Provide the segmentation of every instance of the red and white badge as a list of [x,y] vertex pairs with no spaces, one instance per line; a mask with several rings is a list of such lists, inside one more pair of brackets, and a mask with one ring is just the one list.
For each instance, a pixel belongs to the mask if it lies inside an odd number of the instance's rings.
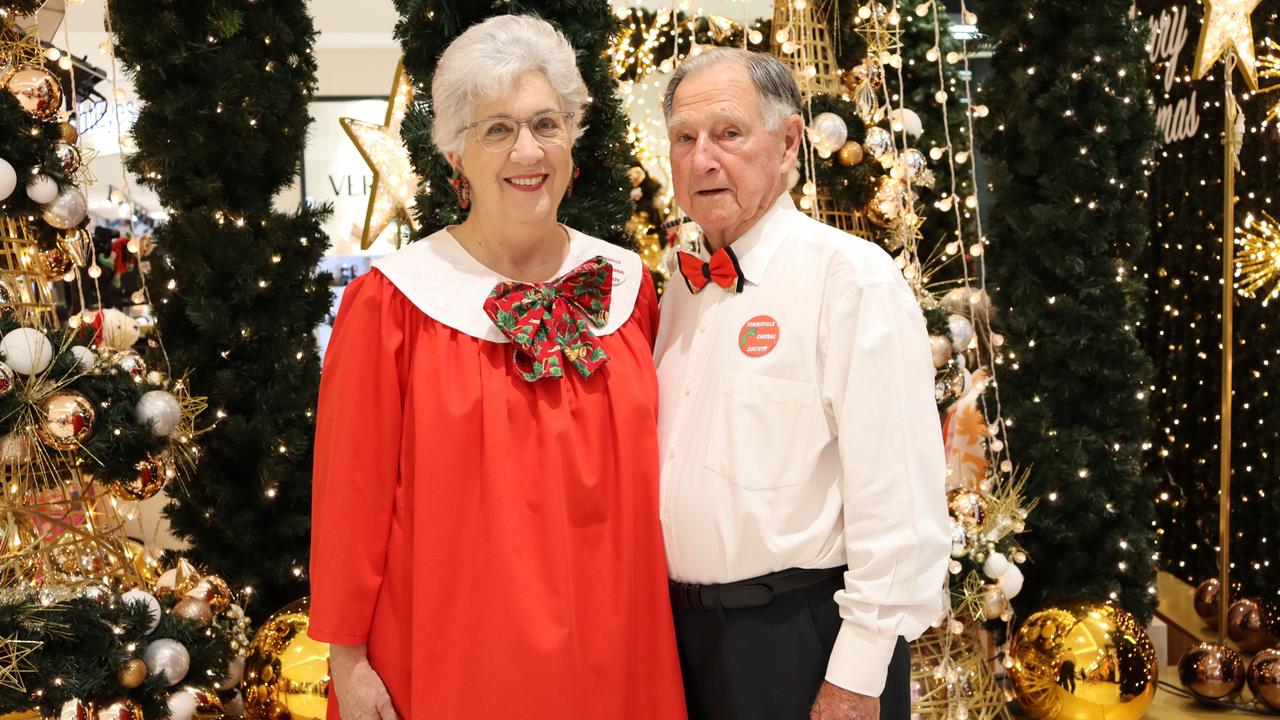
[[768,354],[777,346],[779,338],[779,326],[776,320],[770,316],[760,315],[752,318],[745,323],[739,333],[738,341],[740,349],[744,354],[750,357],[758,357]]

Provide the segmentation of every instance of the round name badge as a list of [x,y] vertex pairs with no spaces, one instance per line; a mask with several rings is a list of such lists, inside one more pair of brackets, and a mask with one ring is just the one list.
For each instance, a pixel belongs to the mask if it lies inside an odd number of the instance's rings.
[[752,318],[745,323],[739,332],[738,341],[740,350],[749,357],[758,357],[768,354],[777,346],[779,338],[779,327],[777,321],[770,316],[760,315]]

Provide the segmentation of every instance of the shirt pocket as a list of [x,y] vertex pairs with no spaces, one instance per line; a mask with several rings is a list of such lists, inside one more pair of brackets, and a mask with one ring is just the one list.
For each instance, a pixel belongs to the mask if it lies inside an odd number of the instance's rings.
[[818,406],[817,387],[815,383],[728,371],[721,377],[711,421],[705,468],[748,491],[795,486],[805,481],[812,467],[812,449],[817,439],[815,429]]

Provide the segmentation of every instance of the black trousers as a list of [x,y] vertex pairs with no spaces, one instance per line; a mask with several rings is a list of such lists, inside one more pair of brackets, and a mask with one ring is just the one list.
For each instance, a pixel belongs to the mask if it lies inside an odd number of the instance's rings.
[[[843,580],[840,576],[814,586],[775,596],[769,604],[760,607],[736,609],[695,609],[677,608],[673,610],[689,720],[808,720],[810,709],[824,678],[828,662],[841,622],[833,594],[842,588]],[[881,720],[906,720],[910,717],[909,654],[908,644],[900,637],[889,668],[887,685],[881,697]]]

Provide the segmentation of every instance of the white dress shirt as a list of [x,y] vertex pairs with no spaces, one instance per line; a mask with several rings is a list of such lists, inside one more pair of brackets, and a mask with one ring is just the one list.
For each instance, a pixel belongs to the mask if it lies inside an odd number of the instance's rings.
[[877,246],[820,223],[797,211],[785,192],[749,231],[731,244],[746,282],[741,294],[730,293],[713,282],[693,295],[677,273],[666,285],[655,352],[660,384],[661,514],[670,575],[675,580],[703,584],[734,582],[789,568],[829,568],[847,564],[844,590],[835,594],[843,620],[825,678],[842,688],[869,695],[881,694],[897,636],[915,639],[940,616],[950,543],[941,430],[932,390],[934,370],[923,315],[893,259]]

